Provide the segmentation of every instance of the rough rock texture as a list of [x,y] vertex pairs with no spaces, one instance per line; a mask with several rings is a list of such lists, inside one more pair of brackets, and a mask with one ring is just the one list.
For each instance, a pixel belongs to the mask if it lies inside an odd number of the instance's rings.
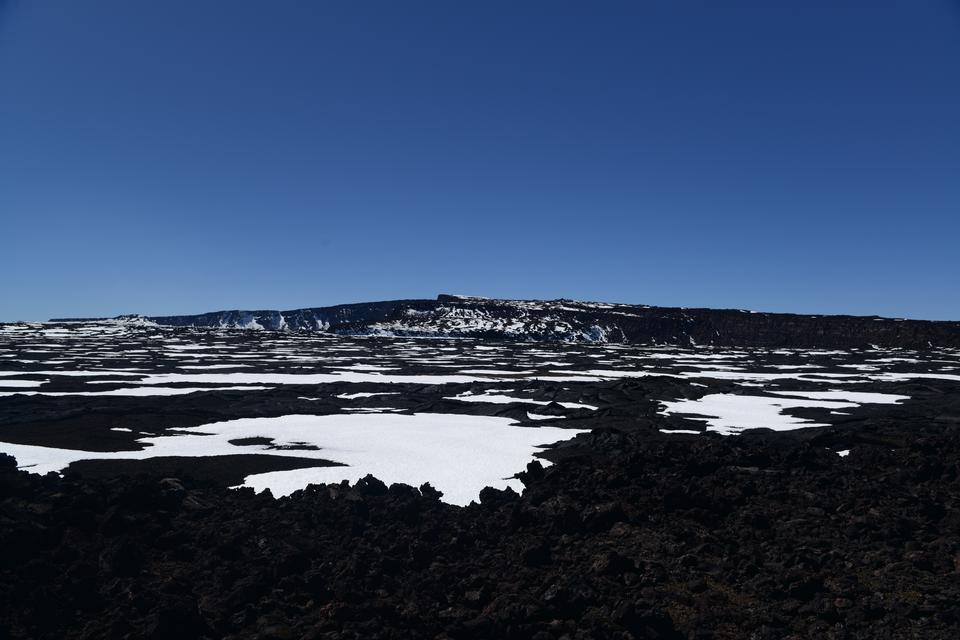
[[278,330],[320,331],[356,335],[470,336],[491,339],[516,339],[545,341],[614,342],[696,345],[852,348],[871,346],[917,348],[960,346],[960,323],[847,316],[821,316],[748,312],[740,310],[690,309],[558,300],[550,301],[520,301],[441,295],[435,300],[400,300],[281,311],[270,310],[250,311],[231,310],[194,315],[151,317],[149,321],[172,326],[221,327]]
[[551,468],[532,463],[523,475],[525,494],[484,490],[479,504],[460,509],[440,502],[431,487],[385,486],[372,477],[350,486],[312,486],[280,501],[248,490],[232,491],[185,478],[85,479],[75,474],[41,477],[17,471],[11,458],[0,456],[0,638],[343,638],[733,638],[957,638],[960,630],[960,437],[955,418],[903,430],[896,425],[864,426],[846,458],[833,452],[840,428],[776,434],[756,432],[735,438],[708,435],[653,438],[611,430],[596,430]]

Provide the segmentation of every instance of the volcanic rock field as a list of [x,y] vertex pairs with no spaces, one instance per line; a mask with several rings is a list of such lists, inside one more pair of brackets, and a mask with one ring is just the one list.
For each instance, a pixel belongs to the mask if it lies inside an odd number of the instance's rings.
[[404,335],[412,332],[247,330],[217,326],[168,326],[152,320],[0,324],[0,455],[0,496],[0,638],[955,638],[960,632],[960,350],[949,339],[938,346],[913,329],[902,343],[831,347],[763,345],[635,344],[607,327],[564,334],[560,340],[503,335]]

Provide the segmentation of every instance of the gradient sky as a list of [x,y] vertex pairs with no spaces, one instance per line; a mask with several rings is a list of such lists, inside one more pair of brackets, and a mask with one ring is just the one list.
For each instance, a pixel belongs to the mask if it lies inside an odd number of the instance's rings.
[[276,1],[0,0],[0,320],[129,313],[172,314],[231,308],[287,308],[452,293],[529,298],[563,297],[665,305],[960,319],[960,4],[954,0],[498,1]]

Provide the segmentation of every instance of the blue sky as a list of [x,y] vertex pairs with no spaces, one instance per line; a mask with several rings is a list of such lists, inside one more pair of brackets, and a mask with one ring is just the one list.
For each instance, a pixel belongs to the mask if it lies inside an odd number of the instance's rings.
[[286,308],[451,293],[530,298],[565,297],[665,305],[960,319],[960,3],[949,0],[880,0],[572,2],[263,1],[0,0],[0,320],[92,315],[186,313],[228,308]]

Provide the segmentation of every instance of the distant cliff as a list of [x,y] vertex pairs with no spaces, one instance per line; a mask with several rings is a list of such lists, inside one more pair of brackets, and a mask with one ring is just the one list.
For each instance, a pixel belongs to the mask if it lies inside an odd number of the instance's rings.
[[846,348],[876,346],[912,348],[960,347],[960,322],[906,320],[856,316],[820,316],[709,309],[674,308],[564,300],[530,301],[442,295],[435,300],[397,300],[289,310],[221,311],[195,315],[138,317],[164,326],[270,330],[315,331],[354,335],[465,337],[543,341],[654,343],[688,345]]

